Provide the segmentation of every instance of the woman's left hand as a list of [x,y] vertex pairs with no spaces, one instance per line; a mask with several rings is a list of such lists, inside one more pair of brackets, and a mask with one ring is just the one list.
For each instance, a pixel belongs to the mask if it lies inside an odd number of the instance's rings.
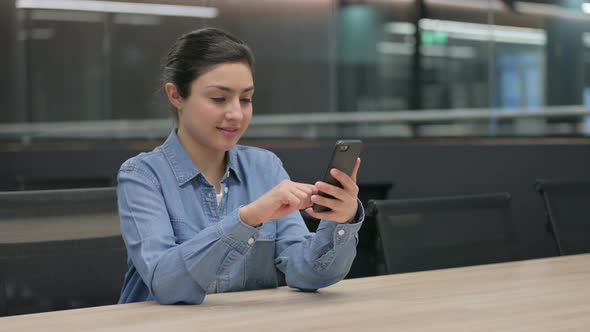
[[330,174],[341,183],[342,188],[320,181],[316,182],[315,186],[320,191],[333,197],[333,198],[324,197],[319,195],[312,195],[311,200],[313,203],[327,207],[332,211],[322,212],[314,212],[311,207],[305,210],[309,215],[315,218],[332,221],[339,223],[346,223],[352,221],[357,212],[358,206],[357,200],[359,189],[356,183],[356,179],[361,161],[358,157],[351,176],[349,176],[345,173],[334,168],[330,170]]

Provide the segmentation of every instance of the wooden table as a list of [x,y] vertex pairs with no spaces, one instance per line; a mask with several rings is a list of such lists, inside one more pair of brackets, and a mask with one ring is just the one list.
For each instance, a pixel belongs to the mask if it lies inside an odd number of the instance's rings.
[[162,306],[151,302],[109,306],[0,318],[0,330],[5,331],[201,331],[310,331],[318,330],[347,331],[379,330],[398,331],[590,331],[590,254],[435,271],[346,280],[315,293],[303,293],[288,288],[210,295],[201,306],[188,305]]

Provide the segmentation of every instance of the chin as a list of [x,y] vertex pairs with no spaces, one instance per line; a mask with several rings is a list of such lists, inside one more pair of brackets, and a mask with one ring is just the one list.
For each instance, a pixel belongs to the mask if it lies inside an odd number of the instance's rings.
[[238,141],[234,141],[236,142],[226,143],[225,143],[220,146],[220,150],[227,151],[231,150],[236,145]]

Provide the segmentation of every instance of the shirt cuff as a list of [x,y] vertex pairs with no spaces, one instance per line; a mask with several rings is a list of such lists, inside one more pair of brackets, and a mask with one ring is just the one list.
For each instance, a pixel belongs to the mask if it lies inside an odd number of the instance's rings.
[[347,223],[339,223],[327,220],[322,220],[315,235],[323,236],[325,240],[329,239],[325,236],[331,236],[331,239],[335,246],[342,245],[351,239],[356,237],[361,227],[365,217],[365,212],[361,202],[357,199],[358,208],[355,216],[351,222]]
[[259,227],[253,227],[244,223],[240,218],[239,211],[239,207],[217,224],[217,230],[220,238],[230,246],[243,255],[245,255],[255,243],[260,233]]

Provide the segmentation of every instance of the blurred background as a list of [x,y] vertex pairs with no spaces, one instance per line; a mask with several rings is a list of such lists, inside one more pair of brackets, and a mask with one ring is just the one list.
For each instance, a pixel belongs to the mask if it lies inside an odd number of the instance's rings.
[[590,136],[590,19],[590,5],[581,0],[278,0],[156,1],[6,0],[0,4],[0,131],[1,142],[37,142],[49,139],[129,139],[166,137],[171,125],[159,78],[161,60],[172,43],[182,33],[206,26],[220,27],[237,35],[251,45],[257,58],[255,109],[256,117],[247,137],[319,138],[348,136],[417,138],[422,137],[507,137]]

